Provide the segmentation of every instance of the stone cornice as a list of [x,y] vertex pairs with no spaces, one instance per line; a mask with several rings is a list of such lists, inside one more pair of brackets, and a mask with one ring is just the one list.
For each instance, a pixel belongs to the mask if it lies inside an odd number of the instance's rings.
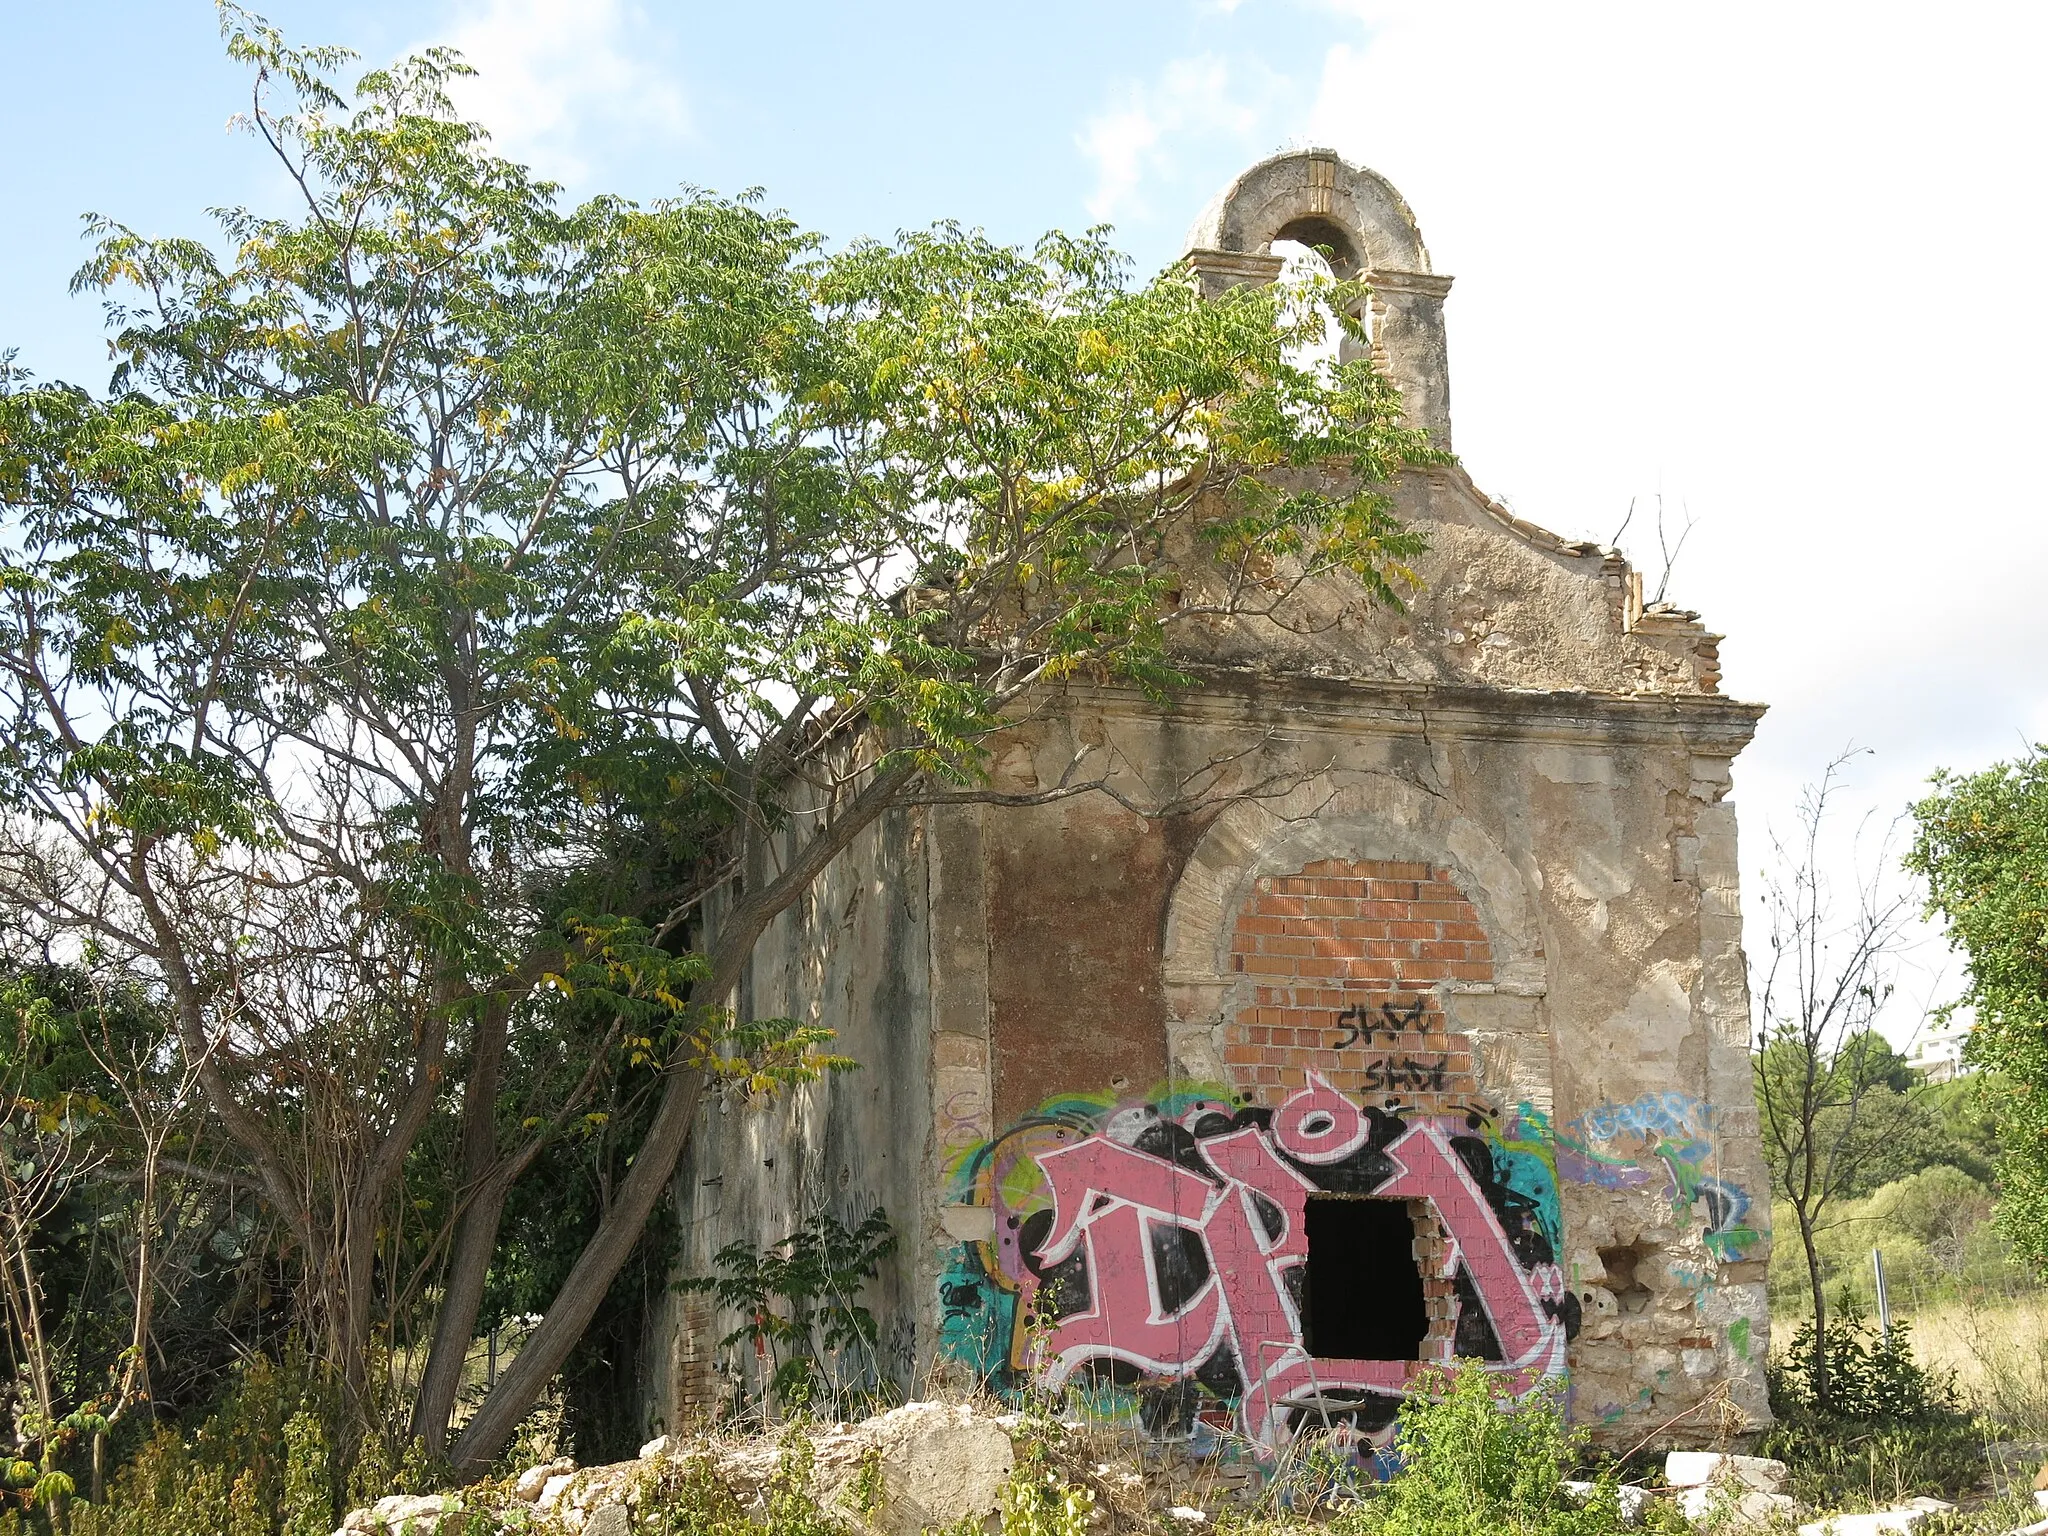
[[1420,294],[1441,299],[1449,294],[1454,281],[1453,277],[1446,275],[1392,270],[1374,269],[1362,274],[1363,280],[1369,288],[1379,291]]
[[1210,724],[1236,723],[1307,731],[1552,742],[1682,745],[1730,757],[1747,745],[1767,707],[1714,695],[1624,694],[1569,690],[1538,690],[1361,678],[1260,668],[1182,664],[1195,686],[1161,705],[1130,686],[1071,683],[1068,697],[1113,715]]

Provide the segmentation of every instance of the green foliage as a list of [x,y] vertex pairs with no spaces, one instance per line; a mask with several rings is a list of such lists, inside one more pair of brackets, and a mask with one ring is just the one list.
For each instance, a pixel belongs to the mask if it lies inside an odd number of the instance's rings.
[[[1817,1350],[1812,1323],[1804,1324],[1769,1373],[1772,1408],[1778,1422],[1757,1445],[1757,1453],[1785,1460],[1793,1471],[1793,1495],[1811,1503],[1834,1503],[1846,1498],[1889,1500],[1922,1493],[1952,1496],[1972,1486],[1983,1472],[1982,1450],[1990,1435],[1958,1402],[1953,1382],[1922,1367],[1913,1357],[1909,1325],[1896,1319],[1886,1341],[1846,1295],[1836,1298],[1823,1349]],[[1826,1380],[1824,1402],[1814,1385]]]
[[281,1536],[328,1536],[337,1518],[332,1495],[331,1458],[324,1426],[317,1415],[302,1411],[286,1422],[286,1469],[280,1510],[282,1518]]
[[[1845,1294],[1862,1310],[1875,1306],[1871,1250],[1882,1250],[1892,1301],[1920,1304],[1947,1297],[1969,1300],[2003,1297],[2016,1287],[2031,1286],[2027,1267],[2017,1261],[1991,1219],[1996,1199],[1992,1188],[1958,1168],[1936,1165],[1885,1185],[1867,1197],[1839,1205],[1816,1238],[1827,1295]],[[1803,1255],[1790,1243],[1775,1251],[1769,1278],[1774,1309],[1805,1304],[1810,1284]],[[1773,1216],[1780,1230],[1791,1230],[1791,1212],[1782,1209]]]
[[1968,987],[1958,1004],[1975,1012],[1967,1056],[1998,1073],[2000,1222],[2017,1249],[2038,1265],[2048,1265],[2048,759],[2037,753],[1972,775],[1936,774],[1933,793],[1913,807],[1919,831],[1908,864],[1927,878],[1930,910],[1945,919],[1951,939],[1968,957]]
[[1618,1495],[1612,1477],[1603,1477],[1582,1504],[1559,1486],[1579,1457],[1582,1439],[1567,1428],[1559,1400],[1547,1389],[1517,1401],[1502,1397],[1498,1381],[1480,1362],[1468,1361],[1454,1374],[1445,1371],[1403,1403],[1396,1443],[1404,1468],[1376,1493],[1339,1516],[1336,1526],[1356,1536],[1535,1536],[1605,1536],[1622,1528]]
[[[467,66],[433,48],[341,88],[342,50],[293,47],[264,21],[224,4],[228,49],[256,78],[246,119],[302,198],[289,212],[225,208],[214,240],[150,236],[103,216],[76,287],[103,296],[116,368],[103,392],[0,371],[0,897],[46,947],[88,949],[176,1026],[158,1072],[191,1075],[220,1177],[240,1196],[237,1265],[344,1380],[363,1422],[333,1445],[344,1462],[381,1412],[365,1362],[398,1338],[431,1336],[444,1366],[474,1338],[482,1256],[540,1312],[574,1276],[573,1317],[599,1310],[639,1234],[680,1149],[642,1143],[713,1076],[770,1088],[839,1064],[816,1029],[757,1038],[719,1012],[756,938],[846,842],[890,807],[980,781],[990,736],[1070,679],[1126,683],[1159,698],[1179,684],[1174,635],[1231,616],[1292,616],[1304,582],[1342,576],[1367,600],[1398,603],[1422,538],[1395,521],[1385,486],[1403,465],[1437,461],[1369,361],[1317,366],[1301,350],[1364,292],[1245,287],[1207,302],[1186,270],[1139,282],[1101,230],[1012,248],[949,225],[837,251],[757,199],[694,191],[646,207],[603,196],[574,207],[455,112],[448,91]],[[549,1194],[567,1166],[589,1264],[499,1239],[493,1171]],[[501,1436],[568,1356],[573,1328],[524,1353],[473,1424]],[[1156,810],[1259,789],[1229,767]],[[852,753],[823,802],[809,758],[821,742]],[[437,1444],[449,1405],[421,1402],[424,1432]],[[732,898],[707,932],[704,901]]]
[[1066,1433],[1043,1401],[1027,1400],[1024,1416],[1012,1438],[1016,1453],[1013,1468],[999,1493],[1000,1536],[1085,1536],[1097,1510],[1092,1491],[1065,1478],[1056,1453]]
[[1003,1485],[999,1500],[1001,1536],[1085,1536],[1095,1512],[1095,1498],[1088,1488],[1068,1482],[1051,1468],[1034,1469],[1020,1462]]
[[[301,1359],[280,1365],[260,1359],[250,1365],[212,1413],[185,1434],[168,1425],[158,1428],[110,1479],[104,1503],[96,1507],[75,1500],[69,1505],[73,1536],[326,1536],[335,1523],[338,1468],[329,1454],[330,1424],[341,1415],[315,1369]],[[388,1482],[363,1491],[366,1500],[393,1491]]]
[[728,1487],[720,1480],[709,1458],[697,1456],[664,1462],[659,1470],[640,1484],[634,1514],[635,1536],[757,1536],[757,1528]]
[[1843,1040],[1835,1054],[1835,1069],[1858,1086],[1882,1087],[1898,1094],[1909,1094],[1919,1086],[1919,1077],[1905,1056],[1893,1049],[1884,1036],[1874,1029],[1864,1029]]
[[[878,1206],[850,1230],[828,1212],[818,1212],[787,1237],[758,1252],[742,1241],[729,1244],[713,1258],[722,1275],[689,1277],[675,1283],[677,1290],[709,1292],[742,1315],[742,1324],[720,1341],[726,1347],[744,1342],[765,1348],[774,1364],[771,1387],[780,1402],[808,1403],[824,1395],[837,1405],[856,1384],[879,1385],[872,1355],[877,1331],[872,1313],[856,1299],[898,1241],[882,1208]],[[842,1363],[846,1351],[857,1353],[851,1378]]]
[[1804,1042],[1782,1031],[1754,1058],[1758,1096],[1788,1128],[1803,1124],[1801,1104],[1812,1100],[1811,1130],[1765,1137],[1764,1151],[1780,1198],[1799,1188],[1811,1165],[1816,1188],[1831,1180],[1821,1211],[1831,1202],[1861,1198],[1888,1184],[1934,1166],[1955,1167],[1982,1181],[1993,1172],[1985,1137],[1996,1130],[1971,1116],[1970,1107],[1981,1088],[1924,1084],[1879,1037],[1863,1033],[1811,1068]]
[[2004,1103],[2013,1085],[1996,1071],[1978,1070],[1963,1073],[1944,1082],[1923,1084],[1915,1096],[1936,1115],[1954,1144],[1966,1150],[1968,1157],[1950,1160],[1973,1175],[1979,1167],[1995,1174],[2001,1151],[2001,1118]]
[[[1827,1416],[1843,1420],[1912,1422],[1958,1412],[1953,1383],[1929,1374],[1912,1356],[1909,1325],[1902,1320],[1893,1321],[1888,1339],[1880,1337],[1874,1325],[1845,1297],[1826,1335]],[[1811,1416],[1821,1410],[1812,1386],[1818,1364],[1814,1330],[1809,1323],[1798,1331],[1775,1371],[1772,1384],[1775,1404],[1789,1416]]]
[[857,1470],[846,1491],[845,1502],[864,1519],[872,1517],[885,1503],[887,1492],[881,1447],[870,1445],[864,1449]]
[[816,1486],[813,1446],[806,1425],[792,1422],[782,1437],[776,1466],[764,1490],[764,1520],[751,1519],[707,1458],[694,1457],[668,1462],[639,1485],[632,1527],[637,1536],[846,1536],[848,1522],[821,1505]]

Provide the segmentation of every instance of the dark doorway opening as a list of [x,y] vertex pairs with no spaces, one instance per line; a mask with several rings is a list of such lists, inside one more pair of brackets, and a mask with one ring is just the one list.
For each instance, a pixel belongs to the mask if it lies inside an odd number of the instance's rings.
[[1313,1357],[1379,1360],[1417,1360],[1429,1326],[1423,1279],[1414,1255],[1415,1229],[1406,1201],[1368,1198],[1312,1197],[1306,1201],[1305,1230],[1308,1251],[1304,1309],[1305,1345]]

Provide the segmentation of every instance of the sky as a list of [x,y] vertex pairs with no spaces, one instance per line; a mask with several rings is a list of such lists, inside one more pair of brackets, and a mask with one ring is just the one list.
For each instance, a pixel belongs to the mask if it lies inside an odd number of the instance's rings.
[[[1845,896],[1884,830],[1939,768],[1973,770],[2048,738],[2048,494],[2039,460],[2048,292],[2038,275],[2047,229],[2048,92],[2039,89],[2048,7],[2017,3],[1670,3],[1666,0],[1037,0],[1033,3],[628,3],[624,0],[282,0],[263,9],[294,41],[345,43],[376,64],[424,43],[454,44],[482,71],[462,102],[513,153],[583,194],[755,188],[834,241],[954,219],[1011,240],[1108,222],[1144,272],[1168,263],[1204,202],[1250,162],[1283,148],[1326,144],[1388,176],[1417,212],[1436,270],[1458,278],[1447,305],[1455,446],[1480,485],[1531,520],[1573,537],[1620,541],[1657,584],[1656,507],[1691,529],[1667,593],[1724,634],[1725,692],[1772,706],[1736,770],[1754,953],[1764,947],[1755,900],[1773,834],[1794,833],[1801,788],[1853,748],[1826,867]],[[100,384],[106,371],[96,302],[66,296],[83,212],[105,212],[149,233],[203,233],[208,206],[283,207],[286,189],[251,141],[224,126],[248,95],[204,0],[0,1],[0,344],[38,375]],[[1960,976],[1938,940],[1922,936],[1887,1028],[1900,1038]]]

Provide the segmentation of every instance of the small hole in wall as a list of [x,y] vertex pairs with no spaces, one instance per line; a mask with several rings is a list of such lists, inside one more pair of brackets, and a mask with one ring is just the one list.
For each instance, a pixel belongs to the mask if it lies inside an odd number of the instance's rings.
[[1627,1314],[1636,1314],[1645,1311],[1653,1298],[1653,1291],[1637,1277],[1639,1262],[1651,1253],[1650,1245],[1640,1244],[1598,1249],[1598,1255],[1606,1276],[1602,1283],[1613,1295],[1620,1311]]
[[1307,1274],[1303,1306],[1306,1346],[1313,1357],[1395,1361],[1417,1359],[1429,1325],[1423,1278],[1414,1255],[1415,1231],[1407,1201],[1383,1199],[1311,1196],[1306,1202]]

